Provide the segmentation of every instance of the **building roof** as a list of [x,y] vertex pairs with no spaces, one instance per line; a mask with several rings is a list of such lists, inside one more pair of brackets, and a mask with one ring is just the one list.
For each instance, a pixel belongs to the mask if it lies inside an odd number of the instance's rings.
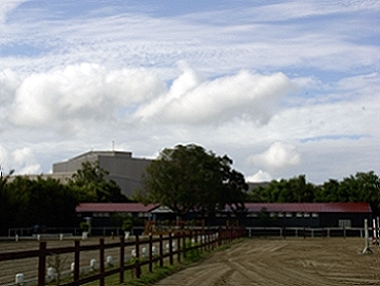
[[[339,202],[337,203],[246,203],[245,206],[249,212],[260,212],[264,209],[268,212],[285,212],[322,213],[372,213],[369,203],[357,202]],[[129,212],[127,213],[136,212],[150,212],[154,211],[159,212],[170,212],[172,211],[162,206],[151,204],[145,205],[138,203],[82,203],[76,207],[76,212]]]
[[338,202],[336,203],[246,203],[245,206],[249,212],[261,212],[264,208],[269,212],[296,212],[319,213],[372,213],[371,208],[369,204],[361,202]]
[[145,205],[138,203],[80,203],[76,208],[76,212],[124,212],[128,213],[135,212],[148,212],[156,208],[157,206],[158,205],[151,204]]

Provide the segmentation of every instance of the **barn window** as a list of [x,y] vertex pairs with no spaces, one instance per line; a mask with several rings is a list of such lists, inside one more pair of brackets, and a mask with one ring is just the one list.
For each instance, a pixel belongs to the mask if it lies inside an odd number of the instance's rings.
[[345,219],[341,219],[343,220],[339,220],[338,223],[339,227],[351,227],[351,220]]
[[258,213],[254,212],[250,213],[246,216],[249,217],[258,217]]
[[312,213],[312,217],[314,218],[318,218],[319,216],[319,214],[317,213]]
[[302,218],[303,216],[301,212],[297,212],[296,217],[298,218]]
[[289,218],[293,217],[292,216],[292,213],[288,213],[290,212],[286,213],[286,217]]
[[304,213],[304,217],[310,217],[310,213]]

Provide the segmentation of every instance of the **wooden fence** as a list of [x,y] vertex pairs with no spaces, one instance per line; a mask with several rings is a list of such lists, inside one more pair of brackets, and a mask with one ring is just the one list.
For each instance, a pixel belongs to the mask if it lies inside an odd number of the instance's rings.
[[[103,238],[100,238],[99,244],[89,245],[81,245],[79,240],[74,240],[74,246],[70,247],[47,248],[47,241],[40,241],[38,250],[33,250],[16,252],[0,253],[0,261],[8,261],[29,258],[38,258],[38,285],[45,285],[46,281],[46,263],[49,256],[54,255],[72,253],[74,254],[74,260],[72,272],[72,281],[60,285],[80,285],[98,280],[100,285],[105,285],[105,277],[119,273],[119,279],[120,283],[124,283],[124,274],[126,270],[133,270],[137,279],[141,277],[141,266],[148,265],[149,272],[153,272],[153,264],[156,263],[162,267],[164,263],[164,259],[168,259],[170,264],[172,265],[176,256],[178,261],[181,261],[181,256],[185,259],[188,252],[197,249],[202,252],[230,242],[235,239],[241,237],[245,234],[245,229],[241,228],[228,228],[210,231],[193,231],[170,233],[168,235],[150,236],[142,238],[137,234],[134,241],[125,241],[124,237],[120,237],[120,241],[106,244]],[[81,267],[80,262],[80,256],[83,251],[99,251],[99,265],[95,274],[81,278],[80,271]],[[119,250],[118,266],[106,270],[105,263],[105,249],[118,248]],[[134,247],[134,255],[132,263],[126,261],[125,247]],[[139,249],[143,247],[149,251],[143,257]],[[154,245],[157,245],[158,251],[156,251]]]

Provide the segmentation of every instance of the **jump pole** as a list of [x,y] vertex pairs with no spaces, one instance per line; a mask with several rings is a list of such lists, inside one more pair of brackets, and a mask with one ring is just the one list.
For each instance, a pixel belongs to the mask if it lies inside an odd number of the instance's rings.
[[377,245],[380,245],[380,217],[378,217],[376,218],[377,224]]
[[368,220],[366,219],[364,219],[364,224],[365,240],[365,246],[362,252],[362,254],[368,253],[372,253],[374,252],[370,249],[369,245],[369,241],[368,226]]
[[373,245],[377,245],[377,234],[376,219],[372,219],[372,228],[373,232],[372,243]]

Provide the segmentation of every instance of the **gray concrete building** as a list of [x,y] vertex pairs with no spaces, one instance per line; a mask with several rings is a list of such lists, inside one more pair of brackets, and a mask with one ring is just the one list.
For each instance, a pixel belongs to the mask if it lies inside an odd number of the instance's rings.
[[62,182],[66,178],[70,178],[76,171],[82,167],[82,163],[87,162],[94,162],[98,161],[101,168],[108,171],[109,175],[105,178],[113,180],[120,186],[122,193],[128,197],[131,197],[136,189],[142,187],[141,179],[142,175],[145,171],[146,167],[150,164],[152,160],[141,158],[133,158],[131,152],[111,151],[90,151],[65,161],[56,163],[53,164],[53,173],[49,175],[52,177],[60,177]]

